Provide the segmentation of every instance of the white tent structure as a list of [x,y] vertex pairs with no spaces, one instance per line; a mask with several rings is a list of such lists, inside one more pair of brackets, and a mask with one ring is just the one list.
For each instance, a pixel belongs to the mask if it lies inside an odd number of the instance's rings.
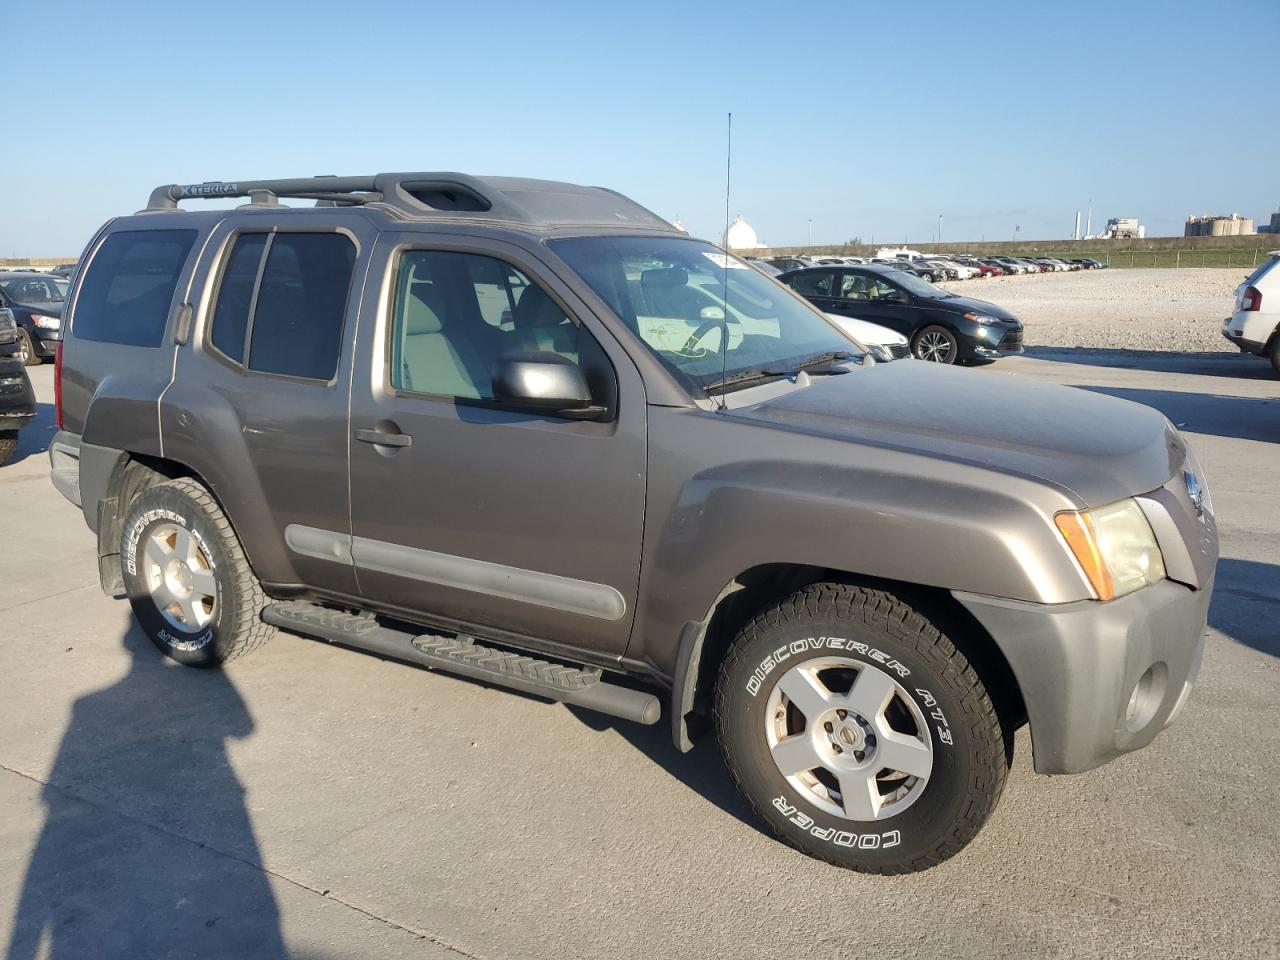
[[761,248],[765,246],[759,239],[754,229],[738,214],[728,228],[724,245],[727,249],[736,250],[744,250]]

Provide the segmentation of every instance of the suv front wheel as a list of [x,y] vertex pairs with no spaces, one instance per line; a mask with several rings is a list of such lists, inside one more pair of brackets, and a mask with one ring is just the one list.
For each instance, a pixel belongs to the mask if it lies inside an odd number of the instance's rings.
[[856,871],[887,874],[924,870],[959,852],[977,833],[997,803],[1009,769],[1004,733],[991,699],[970,662],[928,621],[890,593],[845,584],[819,583],[805,588],[758,615],[741,631],[726,657],[717,685],[715,722],[726,763],[741,793],[780,837],[807,854]]
[[157,647],[179,663],[200,666],[214,666],[258,648],[274,630],[260,620],[260,614],[267,601],[230,524],[209,491],[194,479],[182,478],[145,487],[132,501],[123,530],[120,554],[125,589],[137,621]]

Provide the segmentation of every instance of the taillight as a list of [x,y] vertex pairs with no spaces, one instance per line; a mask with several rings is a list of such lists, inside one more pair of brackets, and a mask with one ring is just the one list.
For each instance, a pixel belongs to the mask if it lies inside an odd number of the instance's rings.
[[63,363],[63,342],[59,341],[56,347],[55,353],[54,376],[55,421],[57,430],[62,430],[64,426],[62,381]]
[[1262,294],[1255,286],[1248,286],[1243,294],[1241,301],[1241,307],[1242,311],[1260,311],[1262,302]]

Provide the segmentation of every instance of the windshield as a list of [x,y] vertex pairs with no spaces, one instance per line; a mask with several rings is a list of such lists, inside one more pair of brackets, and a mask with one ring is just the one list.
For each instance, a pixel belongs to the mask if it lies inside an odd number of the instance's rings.
[[68,281],[49,275],[0,279],[0,287],[8,298],[20,303],[47,302],[60,302],[65,300],[68,288]]
[[912,273],[905,271],[897,271],[892,276],[892,282],[903,288],[915,296],[930,299],[942,299],[951,298],[955,295]]
[[[750,386],[752,371],[776,371],[824,354],[858,354],[863,351],[804,301],[735,258],[700,240],[661,237],[586,237],[551,241],[551,246],[640,338],[653,353],[689,387],[699,390],[738,379],[736,386]],[[727,329],[727,350],[722,357],[722,334]]]

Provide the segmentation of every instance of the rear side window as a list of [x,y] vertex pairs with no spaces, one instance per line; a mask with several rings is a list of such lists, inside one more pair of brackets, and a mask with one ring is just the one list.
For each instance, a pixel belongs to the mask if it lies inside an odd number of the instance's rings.
[[92,259],[75,301],[74,335],[80,339],[142,347],[158,347],[162,340],[179,275],[197,236],[196,230],[147,230],[117,232],[108,236]]
[[261,261],[267,238],[266,234],[249,234],[238,238],[230,256],[222,278],[212,324],[211,342],[227,357],[239,363],[244,361],[248,322]]
[[339,233],[309,233],[242,234],[238,237],[229,256],[218,291],[209,338],[211,344],[225,356],[253,371],[326,381],[336,374],[345,314],[356,251],[352,241]]
[[1280,257],[1272,256],[1258,267],[1258,268],[1245,279],[1244,283],[1248,285],[1255,285],[1275,267],[1277,263],[1280,263]]
[[831,295],[834,274],[829,271],[806,271],[790,278],[786,281],[795,291],[803,296],[819,296],[826,297]]

